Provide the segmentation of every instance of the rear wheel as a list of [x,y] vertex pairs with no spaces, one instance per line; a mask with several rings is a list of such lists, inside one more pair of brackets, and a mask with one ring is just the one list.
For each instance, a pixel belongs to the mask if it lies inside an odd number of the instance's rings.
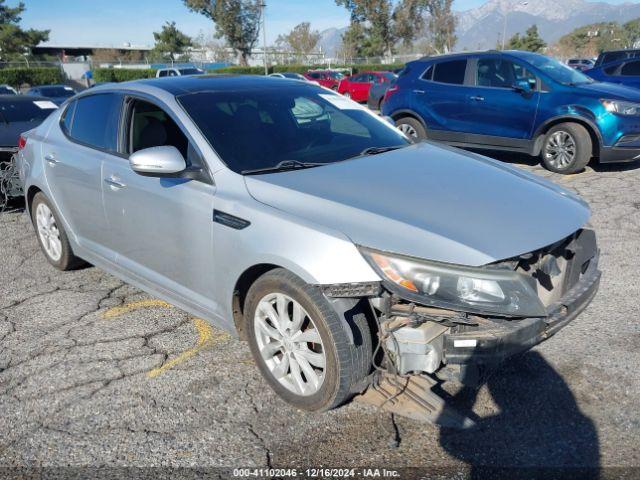
[[85,263],[73,254],[67,235],[54,209],[45,195],[39,192],[34,197],[31,207],[31,212],[32,220],[42,250],[46,258],[52,265],[60,270],[71,270],[81,266]]
[[417,119],[410,117],[404,117],[396,120],[396,125],[398,129],[413,141],[416,142],[426,139],[427,137],[426,129],[423,126]]
[[244,309],[247,335],[252,354],[264,378],[281,398],[298,408],[311,411],[326,410],[338,406],[354,394],[370,371],[372,351],[371,333],[364,313],[358,313],[352,317],[351,325],[354,341],[350,340],[338,315],[318,288],[307,284],[292,273],[282,269],[276,269],[265,274],[254,283],[248,292]]
[[592,142],[588,131],[582,125],[575,123],[564,123],[552,127],[547,134],[544,141],[541,154],[543,162],[546,168],[554,172],[565,174],[569,174],[578,172],[584,169],[591,157],[592,153]]

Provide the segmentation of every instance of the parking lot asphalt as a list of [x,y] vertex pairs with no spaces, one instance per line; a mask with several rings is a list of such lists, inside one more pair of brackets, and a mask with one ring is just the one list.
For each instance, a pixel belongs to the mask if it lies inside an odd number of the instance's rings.
[[477,419],[477,428],[465,431],[446,430],[382,412],[356,401],[329,413],[313,414],[298,411],[277,398],[262,379],[251,358],[247,345],[95,268],[63,273],[52,268],[41,254],[30,222],[23,210],[0,214],[0,466],[166,466],[215,467],[369,466],[388,467],[418,466],[467,475],[481,466],[537,466],[620,467],[640,466],[640,349],[638,260],[640,247],[640,164],[590,168],[573,176],[549,174],[525,156],[512,163],[576,191],[590,203],[599,240],[603,277],[599,295],[581,316],[552,339],[504,365],[479,389],[461,389],[445,384],[443,392],[458,409]]

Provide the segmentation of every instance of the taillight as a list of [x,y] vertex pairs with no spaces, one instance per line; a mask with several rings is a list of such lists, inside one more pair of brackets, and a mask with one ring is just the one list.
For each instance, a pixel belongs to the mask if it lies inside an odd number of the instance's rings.
[[18,141],[18,149],[21,150],[25,148],[27,143],[27,139],[21,135],[20,134]]
[[387,101],[389,97],[398,91],[399,91],[399,89],[398,85],[391,85],[393,86],[389,87],[385,93],[384,97],[384,101]]

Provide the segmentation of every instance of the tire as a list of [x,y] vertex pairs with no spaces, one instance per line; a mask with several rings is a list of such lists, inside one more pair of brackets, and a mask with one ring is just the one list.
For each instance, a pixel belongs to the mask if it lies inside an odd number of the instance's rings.
[[[49,201],[43,193],[39,192],[34,197],[31,206],[31,217],[41,249],[48,262],[56,268],[63,271],[73,270],[83,266],[86,262],[75,256],[69,243],[67,235],[57,213]],[[43,225],[45,216],[48,216],[49,226]],[[39,215],[41,215],[41,221],[37,220]],[[56,247],[52,248],[55,243]]]
[[414,142],[418,142],[423,140],[427,138],[427,134],[426,130],[420,121],[412,117],[402,117],[396,121],[396,125],[398,129],[404,133]]
[[384,96],[379,100],[378,105],[378,111],[382,112],[382,108],[384,103]]
[[588,163],[592,155],[592,141],[588,131],[582,125],[575,123],[564,123],[552,127],[547,133],[544,140],[541,153],[541,158],[544,165],[548,170],[558,173],[565,174],[572,174],[583,170]]
[[[309,285],[292,273],[283,269],[273,269],[262,276],[250,287],[245,302],[244,315],[247,337],[253,357],[262,375],[276,393],[289,404],[306,411],[322,411],[335,408],[363,389],[371,368],[372,346],[372,336],[364,310],[350,311],[348,322],[353,334],[353,343],[347,333],[339,316],[328,300],[317,287]],[[297,302],[305,313],[302,330],[307,336],[301,346],[291,346],[291,340],[277,341],[276,323],[270,320],[273,316],[265,316],[265,303],[272,306],[277,317],[281,306],[286,304],[287,320],[295,319],[293,302]],[[317,377],[323,379],[314,387],[312,377],[307,374],[299,355],[316,355],[324,356],[324,368],[313,364]],[[301,391],[294,375],[294,361],[304,376],[309,392]],[[265,343],[258,337],[269,337],[262,327],[264,321],[271,329],[270,343]],[[288,341],[290,345],[282,347],[272,358],[272,351]],[[288,298],[293,303],[279,303],[278,296]],[[305,341],[312,336],[322,342],[320,347],[316,341]],[[280,365],[280,379],[275,378]],[[262,344],[262,352],[269,352],[264,356],[260,353]],[[275,345],[272,350],[268,345]],[[292,360],[285,361],[285,356]]]

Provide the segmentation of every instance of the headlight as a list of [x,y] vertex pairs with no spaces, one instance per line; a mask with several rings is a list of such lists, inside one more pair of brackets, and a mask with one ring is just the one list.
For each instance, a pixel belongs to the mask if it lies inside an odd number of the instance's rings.
[[620,115],[631,116],[640,115],[640,104],[631,102],[615,100],[601,100],[602,104],[608,112],[620,114]]
[[456,266],[412,258],[364,248],[360,248],[361,253],[383,279],[388,288],[403,298],[420,303],[465,312],[524,317],[545,317],[547,313],[536,292],[526,276],[512,270]]

